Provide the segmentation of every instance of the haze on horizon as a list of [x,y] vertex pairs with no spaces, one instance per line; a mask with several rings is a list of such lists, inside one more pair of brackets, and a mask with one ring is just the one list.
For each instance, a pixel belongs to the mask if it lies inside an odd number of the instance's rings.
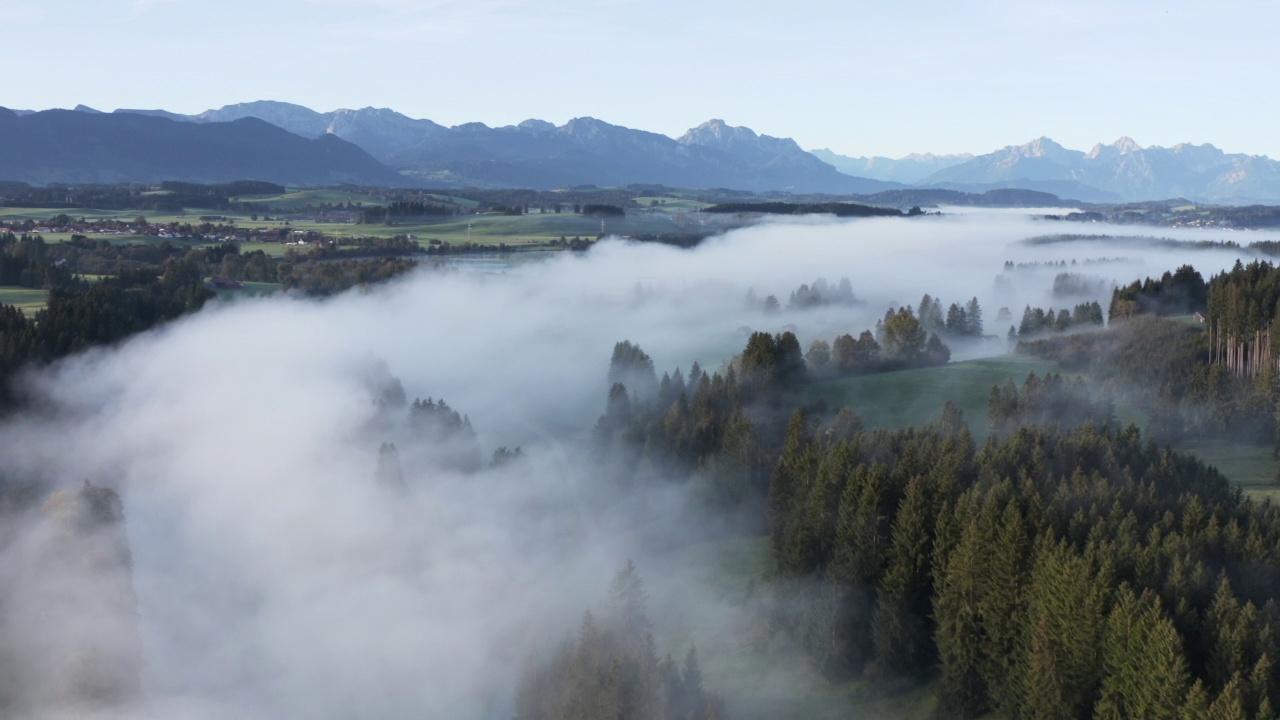
[[492,125],[514,124],[531,117],[562,123],[577,115],[674,136],[714,116],[777,137],[792,137],[805,149],[827,147],[841,154],[900,157],[914,152],[979,154],[1044,136],[1078,150],[1128,135],[1144,146],[1211,143],[1224,150],[1280,157],[1280,140],[1271,129],[1278,102],[1257,86],[1258,70],[1270,66],[1280,6],[1259,0],[1211,6],[1182,0],[1164,4],[1083,2],[989,3],[973,7],[930,1],[861,6],[824,0],[795,5],[717,0],[689,6],[668,1],[568,0],[551,7],[522,0],[426,0],[275,0],[265,5],[238,0],[0,0],[0,18],[17,31],[7,38],[10,57],[44,58],[9,79],[0,106],[35,110],[84,104],[100,109],[157,108],[186,113],[263,98],[298,103],[320,111],[376,105],[448,125],[477,121]]

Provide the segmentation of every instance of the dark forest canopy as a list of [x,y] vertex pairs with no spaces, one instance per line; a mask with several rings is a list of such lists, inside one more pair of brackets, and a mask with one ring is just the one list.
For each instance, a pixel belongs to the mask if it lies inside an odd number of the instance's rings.
[[51,184],[46,187],[34,187],[19,183],[13,183],[0,186],[0,200],[5,206],[19,208],[89,209],[159,211],[180,211],[188,207],[205,209],[254,211],[262,206],[241,202],[239,198],[250,195],[281,195],[287,192],[286,188],[277,184],[259,181],[245,180],[219,184],[204,184],[187,182],[167,181],[157,184],[77,185]]
[[1163,315],[1185,315],[1204,310],[1207,304],[1208,287],[1203,278],[1191,265],[1184,265],[1172,272],[1166,271],[1159,279],[1148,278],[1114,290],[1108,315],[1110,320],[1131,317],[1140,313]]
[[[776,620],[806,646],[814,663],[833,678],[871,676],[885,688],[906,678],[937,679],[941,705],[953,717],[1207,717],[1208,706],[1238,706],[1244,714],[1221,717],[1267,717],[1278,698],[1271,658],[1280,639],[1280,610],[1276,603],[1280,510],[1242,498],[1217,472],[1195,460],[1144,442],[1135,428],[1112,430],[1088,423],[1074,430],[1015,429],[978,447],[955,408],[946,408],[940,419],[924,427],[856,434],[847,438],[817,432],[802,413],[794,417],[770,483],[769,498],[777,566],[792,588],[775,609]],[[1061,384],[1050,379],[1027,397]],[[1055,393],[1060,403],[1080,395]]]
[[831,214],[840,217],[860,217],[901,216],[905,214],[898,209],[876,207],[844,202],[832,202],[805,204],[782,202],[735,202],[712,205],[703,209],[705,213],[750,213],[784,215]]

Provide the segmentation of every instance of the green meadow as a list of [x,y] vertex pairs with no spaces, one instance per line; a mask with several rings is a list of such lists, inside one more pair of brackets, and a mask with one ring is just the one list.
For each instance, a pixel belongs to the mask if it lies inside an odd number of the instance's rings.
[[271,211],[290,211],[302,209],[308,206],[319,206],[325,204],[357,204],[366,207],[378,207],[386,204],[382,201],[363,192],[323,188],[292,191],[281,195],[262,195],[244,196],[229,198],[234,202],[260,203],[270,206]]
[[48,291],[41,289],[33,289],[22,287],[0,287],[0,304],[15,306],[25,314],[30,315],[45,307]]
[[845,405],[857,412],[867,427],[896,428],[924,423],[937,418],[944,404],[949,401],[961,409],[975,437],[981,438],[986,436],[986,407],[991,388],[1012,379],[1019,385],[1031,373],[1041,374],[1056,370],[1051,364],[1022,356],[1009,355],[948,364],[944,366],[873,374],[812,384],[803,391],[803,399],[809,403],[824,401],[831,410]]
[[[980,441],[987,435],[986,410],[990,389],[1011,379],[1019,386],[1030,373],[1059,372],[1052,364],[1017,354],[952,363],[941,367],[892,372],[814,383],[803,390],[802,400],[808,404],[823,402],[832,410],[846,405],[858,413],[868,427],[895,428],[920,424],[935,419],[946,401],[951,401],[961,409],[975,437]],[[1175,445],[1176,449],[1193,454],[1217,468],[1233,483],[1252,495],[1280,500],[1280,463],[1273,455],[1273,446],[1216,439],[1188,437]],[[1147,419],[1144,412],[1123,400],[1118,400],[1115,407],[1117,419],[1121,425],[1135,424],[1144,428]]]

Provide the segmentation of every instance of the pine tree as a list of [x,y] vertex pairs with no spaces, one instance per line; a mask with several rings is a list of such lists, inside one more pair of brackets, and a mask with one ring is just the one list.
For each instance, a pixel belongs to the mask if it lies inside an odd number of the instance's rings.
[[405,484],[397,450],[393,443],[383,443],[380,447],[377,462],[376,478],[379,485],[385,488],[399,491],[405,489]]
[[617,573],[611,583],[608,594],[610,615],[610,629],[616,634],[625,652],[637,655],[645,646],[647,637],[653,627],[647,616],[647,604],[648,596],[633,562],[629,559],[624,569]]
[[1228,577],[1222,573],[1214,597],[1205,616],[1204,629],[1208,657],[1206,665],[1206,679],[1209,690],[1220,692],[1234,676],[1249,671],[1252,662],[1248,647],[1256,633],[1246,620],[1239,603],[1232,591]]
[[973,517],[966,527],[940,578],[935,579],[935,592],[933,606],[936,623],[935,639],[939,660],[940,677],[939,688],[940,701],[948,710],[963,718],[978,717],[989,710],[989,696],[982,672],[984,661],[981,651],[982,623],[978,608],[983,596],[982,569],[986,549],[978,519]]
[[[1005,505],[999,518],[994,540],[989,546],[984,593],[979,609],[982,618],[984,667],[983,674],[994,707],[1007,713],[1017,708],[1021,689],[1016,683],[1015,668],[1017,646],[1023,632],[1024,612],[1023,586],[1027,575],[1026,562],[1027,534],[1024,528],[1021,512],[1013,499]],[[994,511],[995,502],[990,503]]]
[[1249,717],[1245,711],[1241,676],[1235,675],[1229,681],[1208,709],[1204,717],[1208,720],[1249,720]]
[[1104,720],[1139,717],[1157,720],[1178,718],[1191,683],[1182,640],[1172,623],[1164,614],[1157,596],[1147,590],[1140,597],[1123,584],[1117,592],[1115,603],[1107,619],[1103,645],[1102,662],[1103,676],[1099,699],[1095,708],[1095,716]]
[[[1021,667],[1014,668],[1014,679],[1023,686],[1021,700],[1029,708],[1043,706],[1048,678],[1036,677],[1031,665],[1050,662],[1056,671],[1054,697],[1068,717],[1087,717],[1096,700],[1106,597],[1105,591],[1088,561],[1065,543],[1055,544],[1047,534],[1035,542],[1035,558],[1026,595],[1025,627],[1041,629],[1042,636],[1038,641],[1033,637],[1030,645],[1024,640],[1018,655],[1028,657]],[[1036,659],[1037,654],[1051,656],[1051,661],[1043,657]],[[1051,712],[1042,708],[1038,712]]]
[[907,484],[905,493],[891,527],[888,566],[878,587],[872,625],[877,671],[882,674],[911,675],[924,666],[931,655],[928,626],[929,566],[931,547],[929,508],[922,478],[914,476]]
[[[1025,658],[1025,668],[1021,674],[1025,677],[1023,694],[1017,705],[1018,712],[1009,714],[1010,717],[1021,717],[1030,720],[1073,720],[1081,715],[1073,714],[1063,695],[1063,679],[1057,665],[1057,659],[1048,619],[1042,618],[1032,627]],[[1007,700],[1003,705],[1005,713],[1009,713]]]
[[981,309],[977,298],[973,297],[967,304],[965,310],[968,322],[966,329],[966,334],[972,337],[982,337],[984,334],[984,326]]
[[797,489],[807,484],[811,470],[812,458],[807,420],[803,411],[797,407],[789,423],[782,451],[769,484],[768,502],[775,557],[781,560],[787,533],[797,495]]

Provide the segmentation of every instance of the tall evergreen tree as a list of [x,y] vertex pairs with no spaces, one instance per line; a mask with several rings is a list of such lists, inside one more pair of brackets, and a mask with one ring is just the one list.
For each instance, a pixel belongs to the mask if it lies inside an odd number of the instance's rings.
[[887,568],[878,588],[872,628],[877,670],[882,674],[907,675],[931,659],[930,631],[927,622],[930,583],[928,571],[931,551],[929,504],[922,477],[910,478],[892,525]]

